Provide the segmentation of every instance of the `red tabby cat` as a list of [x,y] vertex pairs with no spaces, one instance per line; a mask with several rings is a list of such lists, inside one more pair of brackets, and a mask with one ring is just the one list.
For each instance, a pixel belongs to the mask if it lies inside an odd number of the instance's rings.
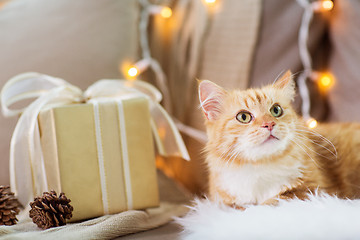
[[297,116],[291,105],[295,92],[295,84],[289,71],[274,84],[259,89],[237,90],[228,91],[207,80],[201,81],[199,85],[199,94],[201,106],[206,117],[206,124],[209,141],[206,146],[207,162],[209,173],[209,193],[212,200],[219,199],[226,204],[240,207],[247,204],[265,204],[276,203],[277,198],[287,199],[297,197],[301,199],[306,198],[307,194],[316,190],[323,191],[344,198],[355,198],[360,197],[360,154],[356,151],[360,149],[360,124],[335,124],[319,125],[314,132],[308,129],[301,118]]

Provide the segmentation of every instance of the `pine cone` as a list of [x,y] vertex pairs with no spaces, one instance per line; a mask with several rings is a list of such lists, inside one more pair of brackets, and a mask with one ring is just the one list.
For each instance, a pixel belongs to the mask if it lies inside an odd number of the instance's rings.
[[31,209],[29,213],[30,218],[32,218],[33,222],[39,227],[43,229],[47,229],[53,227],[61,226],[66,224],[66,219],[70,219],[72,216],[73,207],[69,203],[72,201],[66,197],[64,193],[60,193],[59,198],[54,190],[50,192],[44,192],[43,196],[35,198],[33,202],[30,203]]
[[8,192],[9,186],[0,186],[0,225],[14,225],[19,220],[15,217],[19,212],[20,211],[19,206],[20,205],[17,199],[14,197],[14,193],[13,193],[9,191]]

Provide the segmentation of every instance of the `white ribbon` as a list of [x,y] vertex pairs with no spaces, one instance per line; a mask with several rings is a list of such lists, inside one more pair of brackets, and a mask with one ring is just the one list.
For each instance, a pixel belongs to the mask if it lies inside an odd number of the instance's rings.
[[99,166],[100,178],[100,182],[102,193],[102,200],[103,204],[104,214],[109,214],[109,210],[108,197],[107,199],[108,194],[106,180],[105,165],[103,152],[103,148],[101,132],[100,116],[99,109],[99,104],[96,100],[92,102],[93,106],[94,114],[95,127],[95,131],[97,150]]
[[127,209],[133,209],[132,189],[131,184],[130,170],[129,159],[127,141],[126,129],[125,122],[125,118],[124,113],[123,104],[121,100],[118,100],[117,103],[119,118],[119,125],[121,137],[122,152],[122,156],[123,162],[122,160],[124,172],[125,186],[125,188],[127,200]]
[[[93,84],[83,93],[79,88],[68,83],[65,80],[37,73],[24,73],[16,76],[8,81],[4,86],[1,92],[1,104],[3,115],[9,117],[21,114],[12,137],[10,147],[10,184],[13,192],[17,195],[20,202],[24,205],[33,200],[34,196],[33,193],[40,195],[42,190],[47,189],[46,176],[43,159],[37,122],[37,118],[40,111],[46,108],[87,101],[91,99],[92,102],[105,98],[117,98],[125,95],[138,94],[145,96],[149,99],[150,110],[152,118],[153,131],[159,151],[160,155],[177,155],[189,161],[189,156],[180,134],[169,116],[159,103],[162,97],[160,92],[150,84],[138,80],[133,82],[122,80],[101,80]],[[28,101],[33,98],[37,98],[27,106],[17,109],[9,109],[12,104]],[[22,184],[17,184],[18,179],[22,179]]]

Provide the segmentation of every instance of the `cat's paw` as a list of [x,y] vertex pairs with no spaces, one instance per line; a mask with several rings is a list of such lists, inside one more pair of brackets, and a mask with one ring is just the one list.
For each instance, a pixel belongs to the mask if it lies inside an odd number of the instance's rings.
[[278,205],[279,201],[278,199],[272,198],[270,199],[269,199],[262,203],[261,205],[270,205],[274,206]]
[[234,203],[229,206],[231,207],[238,210],[245,211],[246,209],[247,208],[238,205]]

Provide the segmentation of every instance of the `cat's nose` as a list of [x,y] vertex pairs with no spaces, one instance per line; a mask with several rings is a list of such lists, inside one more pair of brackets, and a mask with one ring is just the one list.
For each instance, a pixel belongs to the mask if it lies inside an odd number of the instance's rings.
[[264,122],[262,126],[263,128],[267,128],[269,131],[273,131],[272,130],[276,124],[275,122]]

